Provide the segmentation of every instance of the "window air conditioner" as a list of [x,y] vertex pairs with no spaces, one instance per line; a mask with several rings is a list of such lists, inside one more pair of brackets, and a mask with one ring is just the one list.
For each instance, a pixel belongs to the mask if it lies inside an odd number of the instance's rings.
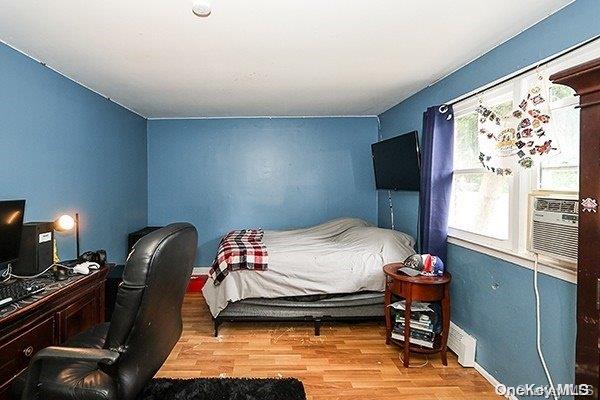
[[576,267],[578,252],[578,207],[579,203],[577,193],[569,192],[535,191],[529,194],[528,250],[547,259],[558,261],[561,266],[571,269]]

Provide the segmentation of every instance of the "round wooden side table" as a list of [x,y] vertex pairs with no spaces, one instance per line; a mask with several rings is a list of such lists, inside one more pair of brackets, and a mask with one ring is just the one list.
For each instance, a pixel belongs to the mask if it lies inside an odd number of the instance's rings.
[[[384,265],[384,271],[386,278],[385,303],[386,337],[386,344],[392,343],[403,347],[403,362],[405,367],[409,367],[410,352],[431,354],[441,352],[442,365],[447,365],[447,343],[450,320],[450,307],[449,284],[452,276],[446,271],[442,277],[433,277],[421,276],[411,277],[397,270],[403,266],[402,262]],[[426,347],[410,343],[410,328],[411,305],[412,301],[433,302],[440,302],[442,313],[442,332],[434,342],[433,348]],[[390,305],[392,301],[393,295],[405,299],[404,322],[404,341],[395,340],[391,336],[393,328],[393,324]]]

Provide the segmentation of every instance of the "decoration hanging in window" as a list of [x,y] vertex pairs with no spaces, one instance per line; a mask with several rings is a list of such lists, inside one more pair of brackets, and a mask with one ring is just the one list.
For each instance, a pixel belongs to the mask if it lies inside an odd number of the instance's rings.
[[500,175],[511,175],[517,167],[528,169],[533,167],[540,158],[545,157],[559,153],[558,144],[551,136],[550,130],[552,117],[551,116],[548,98],[548,84],[541,76],[532,85],[523,99],[511,112],[506,115],[501,116],[491,108],[481,104],[477,107],[478,119],[479,143],[480,152],[479,160],[487,170]]

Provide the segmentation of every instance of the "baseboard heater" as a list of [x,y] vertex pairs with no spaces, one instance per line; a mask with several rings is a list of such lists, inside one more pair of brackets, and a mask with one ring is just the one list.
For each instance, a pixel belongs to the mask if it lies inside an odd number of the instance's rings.
[[468,334],[454,323],[450,322],[450,327],[447,345],[458,357],[458,363],[464,367],[475,367],[476,339]]

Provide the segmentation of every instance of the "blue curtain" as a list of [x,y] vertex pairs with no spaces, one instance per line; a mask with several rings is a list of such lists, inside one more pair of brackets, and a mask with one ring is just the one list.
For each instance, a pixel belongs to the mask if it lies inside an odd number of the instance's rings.
[[436,255],[446,262],[447,248],[447,230],[453,170],[453,142],[454,124],[453,111],[451,106],[442,105],[428,108],[424,114],[422,135],[421,158],[420,218],[420,252]]

